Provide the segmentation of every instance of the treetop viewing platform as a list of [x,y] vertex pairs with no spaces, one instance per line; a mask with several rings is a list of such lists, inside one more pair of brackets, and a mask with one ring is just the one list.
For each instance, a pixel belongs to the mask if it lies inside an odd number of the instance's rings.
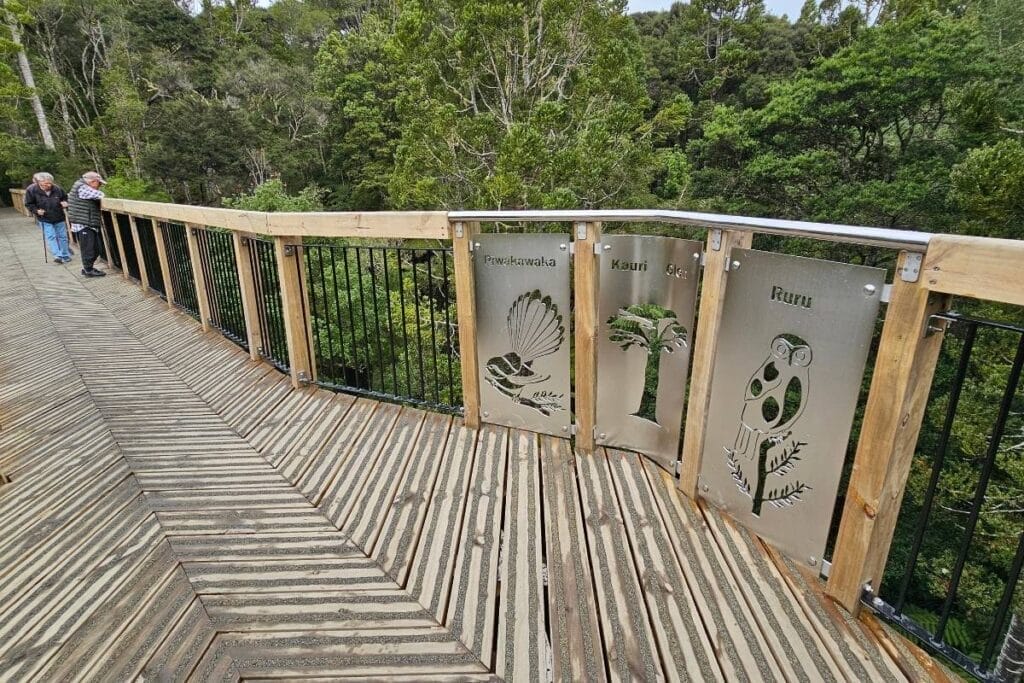
[[[0,255],[8,275],[0,284],[0,543],[0,680],[183,680],[953,680],[952,668],[983,679],[1011,675],[1024,537],[1019,527],[991,553],[1004,494],[1020,495],[1011,437],[1020,425],[1024,330],[1012,324],[953,313],[957,301],[980,300],[1007,307],[1024,306],[1024,242],[671,211],[265,213],[110,199],[103,201],[102,254],[111,278],[87,278],[39,258],[39,230],[14,210],[0,216]],[[979,369],[992,412],[974,460],[977,481],[952,504],[941,482],[974,435],[960,433]],[[990,586],[987,630],[976,630],[960,603],[977,586]],[[928,594],[934,551],[950,555],[942,595]],[[933,538],[950,507],[959,537]]]

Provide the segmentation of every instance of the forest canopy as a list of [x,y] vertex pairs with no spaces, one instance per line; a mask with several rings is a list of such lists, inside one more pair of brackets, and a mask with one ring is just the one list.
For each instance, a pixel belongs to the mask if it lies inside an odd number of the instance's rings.
[[622,0],[280,0],[263,7],[249,0],[37,0],[4,0],[0,52],[0,168],[12,186],[25,186],[34,170],[51,169],[66,183],[88,167],[112,177],[116,195],[219,206],[261,190],[264,201],[303,195],[330,209],[674,207],[897,227],[1013,236],[1022,214],[1024,139],[1024,7],[1013,0],[807,0],[798,17],[773,17],[759,0],[692,0],[665,11],[626,15]]

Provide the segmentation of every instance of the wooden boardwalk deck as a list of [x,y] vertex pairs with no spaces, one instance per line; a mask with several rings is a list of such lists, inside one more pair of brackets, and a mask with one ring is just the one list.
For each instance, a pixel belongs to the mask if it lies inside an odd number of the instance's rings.
[[458,418],[312,389],[293,391],[280,372],[252,361],[238,347],[117,276],[86,280],[77,267],[42,263],[38,233],[28,220],[6,211],[0,221],[0,469],[14,480],[0,487],[0,680],[252,680],[281,678],[383,680],[676,680],[883,681],[927,676],[913,652],[869,622],[845,620],[821,595],[816,581],[716,514],[677,495],[669,475],[637,455],[607,449],[590,458],[574,452],[567,441],[501,428],[466,429]]

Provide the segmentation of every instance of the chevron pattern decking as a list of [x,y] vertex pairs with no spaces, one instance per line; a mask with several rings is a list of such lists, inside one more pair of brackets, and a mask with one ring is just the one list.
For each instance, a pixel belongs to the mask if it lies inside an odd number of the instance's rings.
[[356,679],[361,680],[896,680],[924,674],[908,651],[861,622],[847,621],[820,598],[815,578],[806,576],[729,522],[677,495],[669,476],[635,454],[608,450],[588,458],[573,452],[570,442],[497,427],[469,430],[457,418],[313,389],[292,391],[284,376],[214,333],[202,334],[193,320],[115,276],[90,281],[39,258],[39,236],[29,221],[6,212],[0,225],[0,411],[0,469],[14,480],[0,487],[0,680]]

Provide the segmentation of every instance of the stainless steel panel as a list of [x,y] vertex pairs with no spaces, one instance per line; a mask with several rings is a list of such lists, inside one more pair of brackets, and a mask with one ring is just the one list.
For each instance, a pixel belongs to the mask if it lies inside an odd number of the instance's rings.
[[[666,237],[605,235],[602,239],[599,273],[597,392],[597,443],[635,450],[647,454],[671,472],[677,459],[689,364],[702,243]],[[640,411],[648,367],[657,369],[657,381],[653,410]]]
[[571,423],[570,384],[570,239],[568,235],[536,234],[532,235],[479,235],[473,252],[476,298],[478,358],[481,384],[482,421],[567,437]]
[[824,552],[851,427],[884,283],[884,270],[749,250],[733,249],[715,366],[700,482],[701,494],[799,562],[819,562]]

